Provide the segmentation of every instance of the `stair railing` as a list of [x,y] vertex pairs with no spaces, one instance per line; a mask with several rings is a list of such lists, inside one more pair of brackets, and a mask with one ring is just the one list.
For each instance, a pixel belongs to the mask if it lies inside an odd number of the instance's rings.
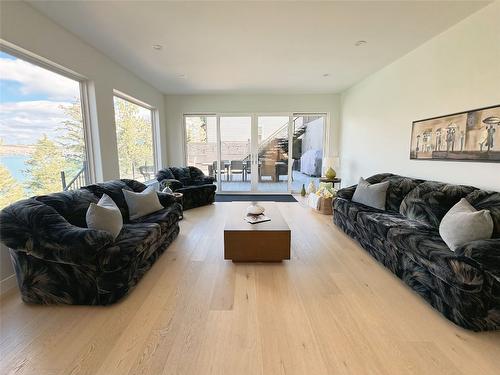
[[[288,128],[289,122],[287,121],[286,123],[275,131],[263,141],[261,143],[258,148],[257,153],[259,156],[263,152],[266,146],[274,140],[275,140],[277,135],[282,132]],[[241,160],[246,161],[250,160],[251,154],[249,154]],[[294,118],[295,122],[296,118]]]

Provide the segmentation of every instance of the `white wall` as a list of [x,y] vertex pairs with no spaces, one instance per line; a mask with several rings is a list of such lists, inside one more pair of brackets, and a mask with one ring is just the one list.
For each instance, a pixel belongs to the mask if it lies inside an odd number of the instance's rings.
[[500,163],[460,162],[409,160],[410,133],[412,121],[493,105],[500,104],[500,7],[499,1],[484,8],[385,68],[369,77],[342,94],[341,133],[341,174],[344,186],[356,183],[360,176],[367,176],[380,172],[388,172],[440,181],[473,185],[478,187],[500,191]]
[[339,123],[339,96],[334,94],[306,94],[302,95],[165,95],[165,106],[167,117],[167,142],[168,158],[170,165],[179,166],[184,164],[183,153],[183,114],[188,113],[259,113],[300,112],[315,112],[328,113],[330,126],[328,135],[330,144],[329,155],[338,155]]
[[[95,111],[93,115],[98,136],[95,140],[97,144],[98,167],[97,174],[98,180],[106,180],[118,177],[118,158],[116,148],[116,136],[114,122],[113,95],[114,88],[158,108],[160,120],[160,139],[166,139],[165,127],[164,99],[163,94],[99,52],[40,13],[24,2],[2,2],[0,10],[0,38],[47,59],[86,77],[91,83],[91,92]],[[4,280],[12,274],[9,257],[5,248],[0,248],[0,281]],[[166,165],[166,151],[163,146],[162,151],[162,163]]]

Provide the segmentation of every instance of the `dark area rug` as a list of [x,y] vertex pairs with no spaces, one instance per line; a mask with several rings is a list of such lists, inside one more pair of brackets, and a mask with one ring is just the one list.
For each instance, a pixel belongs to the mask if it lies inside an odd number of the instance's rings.
[[298,202],[292,195],[286,194],[288,195],[267,194],[263,195],[249,194],[242,195],[238,194],[216,194],[215,201],[218,202],[246,201],[263,201],[286,202]]

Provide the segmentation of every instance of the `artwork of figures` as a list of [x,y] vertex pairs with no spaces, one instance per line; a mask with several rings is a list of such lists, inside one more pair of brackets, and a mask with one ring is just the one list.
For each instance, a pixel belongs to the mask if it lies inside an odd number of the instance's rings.
[[500,105],[480,109],[413,122],[410,149],[410,159],[457,160],[500,162]]

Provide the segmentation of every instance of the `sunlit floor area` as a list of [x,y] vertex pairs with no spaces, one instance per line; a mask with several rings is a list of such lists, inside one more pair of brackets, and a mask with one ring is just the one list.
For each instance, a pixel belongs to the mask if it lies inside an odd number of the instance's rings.
[[93,375],[154,374],[232,375],[321,374],[390,374],[405,375],[414,374],[497,375],[500,367],[500,332],[476,333],[462,329],[447,320],[363,250],[332,223],[331,217],[317,214],[300,203],[276,203],[292,231],[291,260],[275,264],[236,264],[223,260],[223,228],[230,208],[240,204],[243,213],[248,203],[220,203],[186,211],[179,236],[126,298],[117,304],[103,307],[77,306],[44,306],[23,304],[16,290],[1,299],[0,374],[50,375],[85,374]]
[[[243,178],[242,174],[237,175],[231,176],[228,181],[224,175],[222,178],[222,192],[250,192],[251,187],[250,176]],[[279,176],[279,182],[274,182],[270,179],[264,179],[264,181],[259,181],[257,189],[258,192],[274,193],[284,193],[288,192],[288,187],[287,176]],[[313,180],[317,187],[319,182],[319,177],[312,177],[298,171],[293,171],[293,178],[291,184],[292,192],[300,192],[303,184],[307,188],[308,184]]]

